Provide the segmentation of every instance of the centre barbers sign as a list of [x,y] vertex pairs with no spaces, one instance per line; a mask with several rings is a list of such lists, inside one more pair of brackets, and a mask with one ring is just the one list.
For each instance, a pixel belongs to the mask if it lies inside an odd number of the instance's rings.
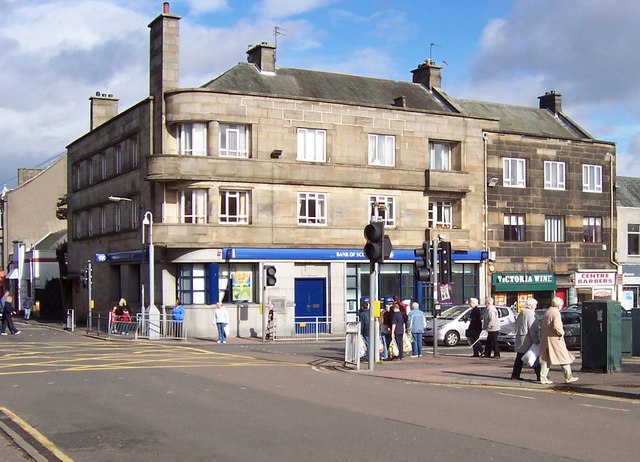
[[614,286],[616,281],[616,272],[603,272],[594,271],[592,272],[575,272],[575,286],[591,287],[592,286]]

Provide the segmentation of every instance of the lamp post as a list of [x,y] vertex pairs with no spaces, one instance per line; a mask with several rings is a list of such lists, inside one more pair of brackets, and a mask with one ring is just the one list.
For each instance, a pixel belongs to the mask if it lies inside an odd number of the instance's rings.
[[[159,311],[155,305],[154,297],[155,293],[154,282],[154,255],[153,232],[153,217],[152,212],[148,211],[144,213],[144,218],[142,223],[143,227],[143,245],[144,243],[144,227],[149,226],[148,238],[149,252],[148,250],[149,262],[149,305],[147,309],[148,331],[150,341],[152,340],[160,338],[160,318]],[[145,319],[143,314],[143,325]]]
[[[154,256],[153,233],[153,217],[152,212],[148,211],[144,213],[143,223],[142,221],[143,227],[147,225],[149,229],[148,236],[148,242],[149,248],[148,252],[149,264],[149,308],[155,306],[154,299]],[[143,228],[143,235],[142,237],[144,245],[144,238],[145,234]]]

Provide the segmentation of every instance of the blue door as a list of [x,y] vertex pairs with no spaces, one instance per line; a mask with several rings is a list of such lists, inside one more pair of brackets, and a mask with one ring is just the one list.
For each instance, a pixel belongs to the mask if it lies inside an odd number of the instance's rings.
[[[326,278],[297,278],[295,281],[295,311],[296,333],[305,333],[326,332],[326,312]],[[316,325],[316,317],[318,322]]]

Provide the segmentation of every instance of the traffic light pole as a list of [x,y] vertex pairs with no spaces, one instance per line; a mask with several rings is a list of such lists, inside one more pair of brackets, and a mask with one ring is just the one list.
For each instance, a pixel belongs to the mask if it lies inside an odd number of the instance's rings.
[[87,324],[89,331],[92,327],[92,321],[91,317],[92,311],[92,265],[91,260],[87,260],[86,271],[87,282],[88,300],[88,307]]
[[438,247],[439,241],[436,239],[434,239],[432,245],[432,281],[433,287],[432,291],[433,301],[433,316],[432,320],[433,324],[433,355],[436,356],[437,354],[437,347],[438,343],[437,336],[437,315],[439,306],[438,302]]
[[375,319],[374,300],[376,299],[378,274],[379,267],[378,263],[371,263],[370,282],[369,307],[369,341],[368,356],[369,370],[373,371],[375,366],[375,354],[378,349],[378,340],[375,334]]

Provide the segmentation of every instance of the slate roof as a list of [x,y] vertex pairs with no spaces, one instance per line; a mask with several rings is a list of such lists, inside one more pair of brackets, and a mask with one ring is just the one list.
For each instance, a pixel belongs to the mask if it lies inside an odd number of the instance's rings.
[[584,140],[592,138],[588,133],[571,123],[561,115],[557,118],[548,110],[535,107],[528,107],[471,100],[455,99],[455,101],[463,111],[473,116],[498,119],[499,130],[504,133],[516,133],[550,137],[554,138]]
[[594,140],[591,135],[561,113],[556,116],[546,109],[452,98],[438,91],[431,92],[423,85],[406,81],[399,81],[300,69],[278,67],[274,73],[262,73],[253,64],[240,63],[218,77],[205,84],[200,88],[229,93],[271,96],[287,98],[295,98],[378,107],[394,107],[394,100],[403,95],[406,99],[406,108],[431,112],[465,115],[478,118],[494,119],[498,121],[500,132],[524,134],[562,139],[585,140]]
[[616,201],[618,206],[640,208],[640,178],[636,177],[631,177],[617,176],[616,181]]
[[38,242],[34,247],[37,250],[57,250],[58,246],[67,240],[67,229],[65,228],[58,231],[50,233]]
[[451,113],[457,112],[421,85],[410,82],[398,81],[299,69],[278,67],[275,73],[262,73],[252,64],[240,63],[201,87],[207,89],[232,93],[299,98],[371,106],[394,107],[394,100],[402,96],[406,97],[406,107],[410,109]]

